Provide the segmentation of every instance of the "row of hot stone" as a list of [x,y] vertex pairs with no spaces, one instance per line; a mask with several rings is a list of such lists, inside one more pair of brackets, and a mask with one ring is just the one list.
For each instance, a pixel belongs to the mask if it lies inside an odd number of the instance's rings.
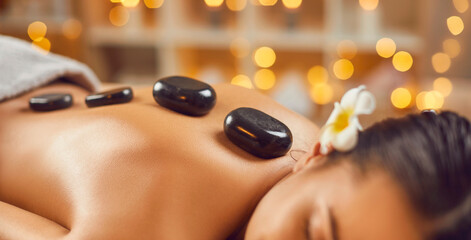
[[[224,121],[224,131],[227,137],[235,144],[246,151],[256,156],[267,159],[279,157],[285,155],[292,145],[292,134],[288,127],[280,121],[256,109],[245,107],[241,107],[230,112],[226,117]],[[211,86],[203,82],[190,78],[178,76],[174,76],[160,79],[154,84],[153,91],[153,97],[158,104],[164,107],[183,114],[191,116],[201,116],[209,113],[216,103],[216,92]],[[86,97],[85,102],[88,107],[96,107],[130,102],[134,96],[131,87],[126,87],[98,93],[92,94]],[[70,107],[73,103],[73,98],[70,94],[64,93],[54,93],[32,97],[29,102],[30,108],[36,111],[50,111],[62,109]]]

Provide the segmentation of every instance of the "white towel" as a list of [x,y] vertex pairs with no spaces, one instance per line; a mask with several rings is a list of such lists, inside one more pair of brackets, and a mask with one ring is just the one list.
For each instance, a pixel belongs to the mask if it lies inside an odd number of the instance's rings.
[[84,64],[69,58],[50,53],[46,55],[42,54],[38,50],[33,48],[31,43],[11,37],[0,35],[0,102],[48,83],[62,77],[83,87],[91,91],[98,91],[100,83],[94,72]]

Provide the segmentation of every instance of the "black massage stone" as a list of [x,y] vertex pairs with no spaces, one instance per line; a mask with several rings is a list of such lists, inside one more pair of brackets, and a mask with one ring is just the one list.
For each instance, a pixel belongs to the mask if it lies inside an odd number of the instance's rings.
[[133,97],[133,92],[131,88],[129,87],[123,87],[125,88],[120,88],[111,90],[109,91],[92,94],[86,97],[85,101],[87,106],[90,107],[95,107],[107,105],[126,103],[131,101]]
[[161,79],[154,84],[153,91],[153,95],[155,100],[159,105],[177,112],[192,116],[199,116],[207,114],[214,106],[216,102],[216,93],[211,86],[203,82],[190,78],[179,76],[173,76]]
[[258,157],[267,159],[279,157],[284,155],[288,152],[292,145],[292,134],[288,127],[278,120],[256,109],[243,107],[232,111],[226,117],[224,121],[224,131],[227,137],[235,144],[246,151]]
[[29,105],[32,110],[39,111],[50,111],[68,108],[69,107],[73,104],[73,99],[71,95],[66,93],[56,93],[52,94],[46,94],[33,97],[29,100]]

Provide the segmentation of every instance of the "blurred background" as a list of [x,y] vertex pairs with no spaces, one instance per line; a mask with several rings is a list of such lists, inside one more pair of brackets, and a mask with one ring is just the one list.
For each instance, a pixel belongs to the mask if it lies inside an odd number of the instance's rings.
[[0,0],[0,33],[24,39],[41,48],[44,55],[52,52],[68,56],[88,64],[97,74],[102,81],[135,85],[152,85],[158,78],[175,74],[189,76],[212,84],[222,82],[243,86],[268,95],[282,104],[320,124],[326,120],[333,107],[333,102],[338,101],[346,90],[364,84],[376,95],[378,102],[377,112],[364,120],[367,124],[389,116],[399,116],[424,109],[451,109],[471,118],[471,42],[469,0]]

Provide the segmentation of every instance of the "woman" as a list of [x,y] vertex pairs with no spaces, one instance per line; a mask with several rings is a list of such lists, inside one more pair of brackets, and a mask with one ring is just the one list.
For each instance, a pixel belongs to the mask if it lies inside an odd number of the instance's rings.
[[[0,239],[245,239],[250,240],[271,239],[470,239],[471,127],[467,120],[453,113],[411,115],[378,123],[360,134],[355,148],[347,152],[334,151],[326,155],[321,155],[316,139],[319,130],[311,122],[279,105],[267,97],[250,90],[228,85],[214,85],[218,98],[216,105],[208,115],[201,117],[189,117],[161,107],[152,99],[151,88],[135,89],[135,99],[130,103],[88,109],[82,101],[88,92],[78,86],[57,82],[0,104]],[[310,150],[296,162],[289,156],[264,161],[247,153],[231,143],[222,132],[223,119],[228,112],[242,105],[262,110],[285,123],[293,133],[293,149]],[[30,112],[27,103],[31,96],[52,92],[70,92],[76,100],[73,108],[47,113]]]

